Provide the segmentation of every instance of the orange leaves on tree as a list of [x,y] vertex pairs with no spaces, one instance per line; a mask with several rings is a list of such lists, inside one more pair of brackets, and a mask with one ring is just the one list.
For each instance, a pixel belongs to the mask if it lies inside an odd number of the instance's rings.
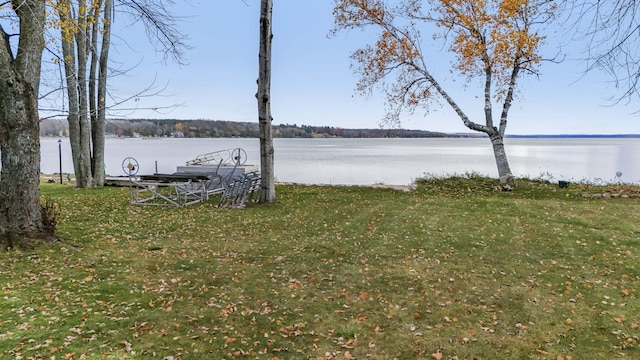
[[336,2],[333,12],[336,28],[356,28],[362,26],[364,21],[372,21],[379,24],[384,23],[386,11],[383,1],[377,0],[344,0]]
[[542,58],[536,53],[543,37],[531,29],[532,22],[541,10],[534,1],[522,0],[502,0],[498,1],[480,0],[440,0],[437,9],[442,15],[442,19],[438,22],[438,26],[443,27],[445,31],[454,33],[450,49],[458,56],[458,69],[464,74],[472,75],[489,70],[502,82],[510,80],[514,67],[523,68],[533,71]]
[[52,4],[58,19],[51,19],[49,25],[54,28],[59,28],[65,41],[73,41],[76,34],[80,31],[88,28],[93,25],[97,25],[104,24],[104,20],[100,19],[102,8],[102,0],[96,0],[82,1],[76,6],[68,0],[59,0]]
[[333,34],[339,30],[372,27],[380,31],[376,42],[354,52],[352,56],[356,70],[361,76],[358,86],[359,91],[365,92],[377,84],[386,82],[393,75],[392,86],[383,86],[391,105],[416,107],[437,93],[449,100],[435,78],[431,76],[429,69],[438,66],[430,63],[422,49],[421,30],[433,31],[432,24],[442,29],[442,34],[434,33],[433,37],[443,39],[457,59],[454,66],[460,73],[469,77],[484,76],[487,83],[492,84],[493,91],[488,86],[486,94],[496,98],[512,93],[516,78],[521,71],[533,73],[540,62],[539,47],[544,38],[537,30],[551,18],[556,6],[544,0],[433,0],[429,1],[401,0],[392,3],[380,0],[337,0],[334,9],[335,25]]

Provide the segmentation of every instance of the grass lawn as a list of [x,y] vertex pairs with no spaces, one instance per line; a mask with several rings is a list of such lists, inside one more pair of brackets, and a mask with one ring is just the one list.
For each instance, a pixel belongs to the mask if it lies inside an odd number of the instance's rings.
[[[607,190],[573,184],[565,190],[548,183],[522,180],[513,192],[494,192],[495,180],[474,177],[429,180],[411,192],[361,187],[278,185],[276,205],[250,205],[244,209],[216,209],[214,201],[182,208],[129,206],[127,188],[78,189],[57,184],[42,184],[42,193],[60,205],[58,233],[63,240],[35,250],[0,252],[0,358],[5,359],[232,359],[237,358],[282,359],[640,359],[640,198],[584,198],[581,192]],[[638,187],[626,186],[626,193],[638,192]]]

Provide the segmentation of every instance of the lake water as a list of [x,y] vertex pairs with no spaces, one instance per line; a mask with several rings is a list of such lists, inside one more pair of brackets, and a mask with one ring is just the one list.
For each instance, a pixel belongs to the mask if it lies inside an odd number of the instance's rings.
[[[275,155],[275,173],[277,181],[310,184],[335,184],[366,185],[380,183],[399,185],[410,184],[414,179],[428,175],[442,176],[472,172],[497,178],[497,171],[490,142],[487,138],[461,139],[455,138],[403,139],[332,139],[274,139]],[[525,177],[575,181],[582,180],[604,182],[620,181],[640,184],[640,139],[519,139],[509,138],[505,140],[507,153],[512,171],[516,177]],[[197,155],[230,148],[243,148],[247,153],[247,164],[259,164],[259,140],[234,138],[192,139],[160,138],[156,139],[107,139],[105,152],[106,174],[115,176],[125,175],[121,164],[126,157],[134,157],[140,165],[140,174],[171,173]],[[41,173],[57,173],[59,169],[58,138],[42,138],[41,143]],[[69,139],[63,138],[61,144],[63,173],[72,173],[73,169]],[[617,172],[623,173],[620,178],[615,177]]]

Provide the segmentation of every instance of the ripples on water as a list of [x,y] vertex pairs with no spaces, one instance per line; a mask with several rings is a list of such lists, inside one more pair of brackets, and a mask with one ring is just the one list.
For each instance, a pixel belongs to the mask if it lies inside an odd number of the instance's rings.
[[[380,183],[404,185],[425,174],[437,176],[471,173],[498,177],[490,141],[484,138],[472,139],[437,138],[433,139],[274,139],[275,155],[275,170],[277,181],[313,184],[339,184],[362,185]],[[640,183],[640,141],[636,139],[510,139],[505,140],[507,153],[512,171],[517,177],[544,178],[550,180],[580,180],[610,182],[619,181]],[[140,174],[165,173],[171,173],[197,155],[223,149],[240,147],[245,149],[248,155],[248,163],[259,164],[259,139],[184,139],[162,138],[158,139],[107,139],[105,160],[107,175],[123,175],[122,162],[125,157],[134,157],[140,164]],[[57,173],[59,168],[58,139],[44,138],[41,142],[41,173]],[[69,139],[61,139],[63,173],[73,172]],[[615,172],[621,172],[622,176],[618,179]]]

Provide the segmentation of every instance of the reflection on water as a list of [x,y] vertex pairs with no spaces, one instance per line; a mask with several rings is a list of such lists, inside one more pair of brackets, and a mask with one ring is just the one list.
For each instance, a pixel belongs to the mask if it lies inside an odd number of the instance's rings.
[[[441,176],[471,172],[497,177],[496,167],[489,139],[275,139],[275,173],[278,181],[314,184],[357,184],[364,185],[376,183],[407,184],[426,174]],[[518,177],[541,177],[570,180],[590,180],[617,181],[616,171],[622,172],[621,181],[640,183],[640,141],[636,139],[506,139],[505,144],[512,171]],[[124,175],[121,162],[127,157],[134,157],[140,164],[140,174],[171,173],[197,155],[224,149],[240,147],[247,151],[248,163],[259,164],[259,139],[182,139],[164,138],[160,139],[106,139],[106,173],[110,175]],[[42,173],[56,173],[59,167],[57,139],[46,138],[41,140],[42,155],[41,168]],[[73,172],[69,139],[62,139],[63,172]]]

